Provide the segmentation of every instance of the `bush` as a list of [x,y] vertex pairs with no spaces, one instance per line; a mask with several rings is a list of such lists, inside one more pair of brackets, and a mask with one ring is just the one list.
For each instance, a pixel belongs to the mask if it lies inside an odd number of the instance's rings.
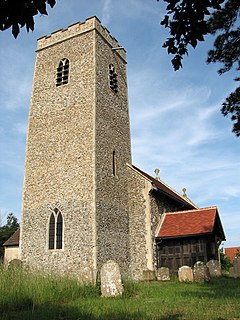
[[224,271],[229,271],[229,269],[233,266],[229,257],[224,254],[223,251],[220,251],[220,255],[221,269]]

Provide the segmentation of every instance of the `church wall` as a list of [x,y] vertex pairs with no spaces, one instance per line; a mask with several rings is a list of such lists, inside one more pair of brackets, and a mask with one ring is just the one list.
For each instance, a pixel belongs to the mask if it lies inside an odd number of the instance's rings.
[[150,181],[137,172],[132,167],[128,166],[129,174],[129,194],[130,236],[131,277],[136,280],[140,280],[143,279],[143,271],[148,270],[156,271],[157,265],[157,253],[155,239],[156,231],[159,225],[163,212],[170,212],[187,209],[184,205],[164,194],[154,190]]
[[149,192],[151,188],[151,183],[138,173],[130,167],[128,167],[129,175],[128,183],[129,193],[129,216],[130,224],[129,222],[130,230],[130,252],[131,262],[130,266],[131,274],[132,279],[137,280],[141,280],[143,277],[143,271],[149,269],[149,263],[152,270],[152,261],[149,261],[149,257],[151,260],[152,249],[152,245],[149,249],[149,241],[151,238],[151,225],[149,220],[151,212],[149,204]]
[[[113,50],[97,31],[96,34],[96,134],[96,203],[97,259],[98,269],[105,262],[110,259],[119,263],[122,273],[127,275],[129,268],[129,227],[128,206],[127,183],[127,162],[131,163],[131,156],[130,135],[126,77],[126,63],[119,53]],[[118,75],[118,93],[114,92],[109,85],[109,64],[113,64]],[[115,167],[113,170],[113,152],[115,152]]]
[[[26,154],[23,199],[23,209],[20,240],[21,248],[21,258],[25,264],[35,269],[53,270],[59,273],[71,272],[83,277],[89,278],[95,270],[96,265],[94,251],[95,244],[94,231],[95,212],[94,205],[94,121],[95,85],[94,31],[55,44],[37,51],[37,55],[29,116],[29,123]],[[55,250],[48,250],[48,225],[51,212],[56,206],[63,215],[64,236],[63,249]],[[56,87],[56,68],[63,57],[69,59],[70,66],[68,84]]]
[[4,265],[8,266],[8,265],[12,260],[19,259],[20,257],[19,246],[8,246],[4,248]]

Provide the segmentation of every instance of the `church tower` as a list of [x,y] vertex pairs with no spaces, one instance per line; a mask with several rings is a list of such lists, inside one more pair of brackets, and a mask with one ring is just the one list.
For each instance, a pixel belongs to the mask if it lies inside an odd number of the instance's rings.
[[127,163],[131,163],[131,155],[125,51],[101,24],[95,16],[84,21],[70,26],[65,30],[59,30],[38,40],[38,44],[30,109],[26,151],[22,217],[20,244],[21,260],[31,268],[55,272],[62,274],[69,272],[84,280],[94,280],[97,272],[103,263],[110,259],[118,262],[123,273],[127,273],[129,268],[129,227],[127,181]]

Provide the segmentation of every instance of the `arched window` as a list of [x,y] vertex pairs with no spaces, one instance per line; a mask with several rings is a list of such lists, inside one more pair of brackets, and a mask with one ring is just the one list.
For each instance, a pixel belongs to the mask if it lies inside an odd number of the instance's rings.
[[61,212],[59,212],[57,218],[56,235],[56,249],[62,249],[62,231],[63,229],[62,216]]
[[55,218],[53,212],[50,217],[49,224],[49,249],[54,249],[54,245],[55,231]]
[[118,91],[118,85],[117,74],[115,70],[115,68],[111,63],[109,66],[109,85],[112,90],[117,93]]
[[63,220],[61,212],[56,208],[55,208],[51,214],[49,221],[49,233],[48,235],[49,239],[48,243],[48,247],[50,250],[57,249],[62,249],[63,243]]
[[60,61],[58,66],[57,69],[56,82],[56,86],[60,86],[61,85],[66,84],[68,83],[69,69],[69,60],[65,58]]

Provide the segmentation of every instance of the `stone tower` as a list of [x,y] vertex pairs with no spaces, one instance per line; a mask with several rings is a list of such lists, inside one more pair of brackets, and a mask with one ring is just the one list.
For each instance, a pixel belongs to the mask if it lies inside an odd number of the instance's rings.
[[127,273],[129,269],[129,229],[127,179],[127,163],[131,163],[131,156],[125,52],[95,16],[83,22],[72,25],[65,30],[59,30],[38,40],[38,44],[30,109],[26,151],[20,248],[22,262],[31,268],[57,272],[61,274],[70,272],[84,279],[95,280],[96,272],[105,261],[112,259],[118,262],[123,272]]

